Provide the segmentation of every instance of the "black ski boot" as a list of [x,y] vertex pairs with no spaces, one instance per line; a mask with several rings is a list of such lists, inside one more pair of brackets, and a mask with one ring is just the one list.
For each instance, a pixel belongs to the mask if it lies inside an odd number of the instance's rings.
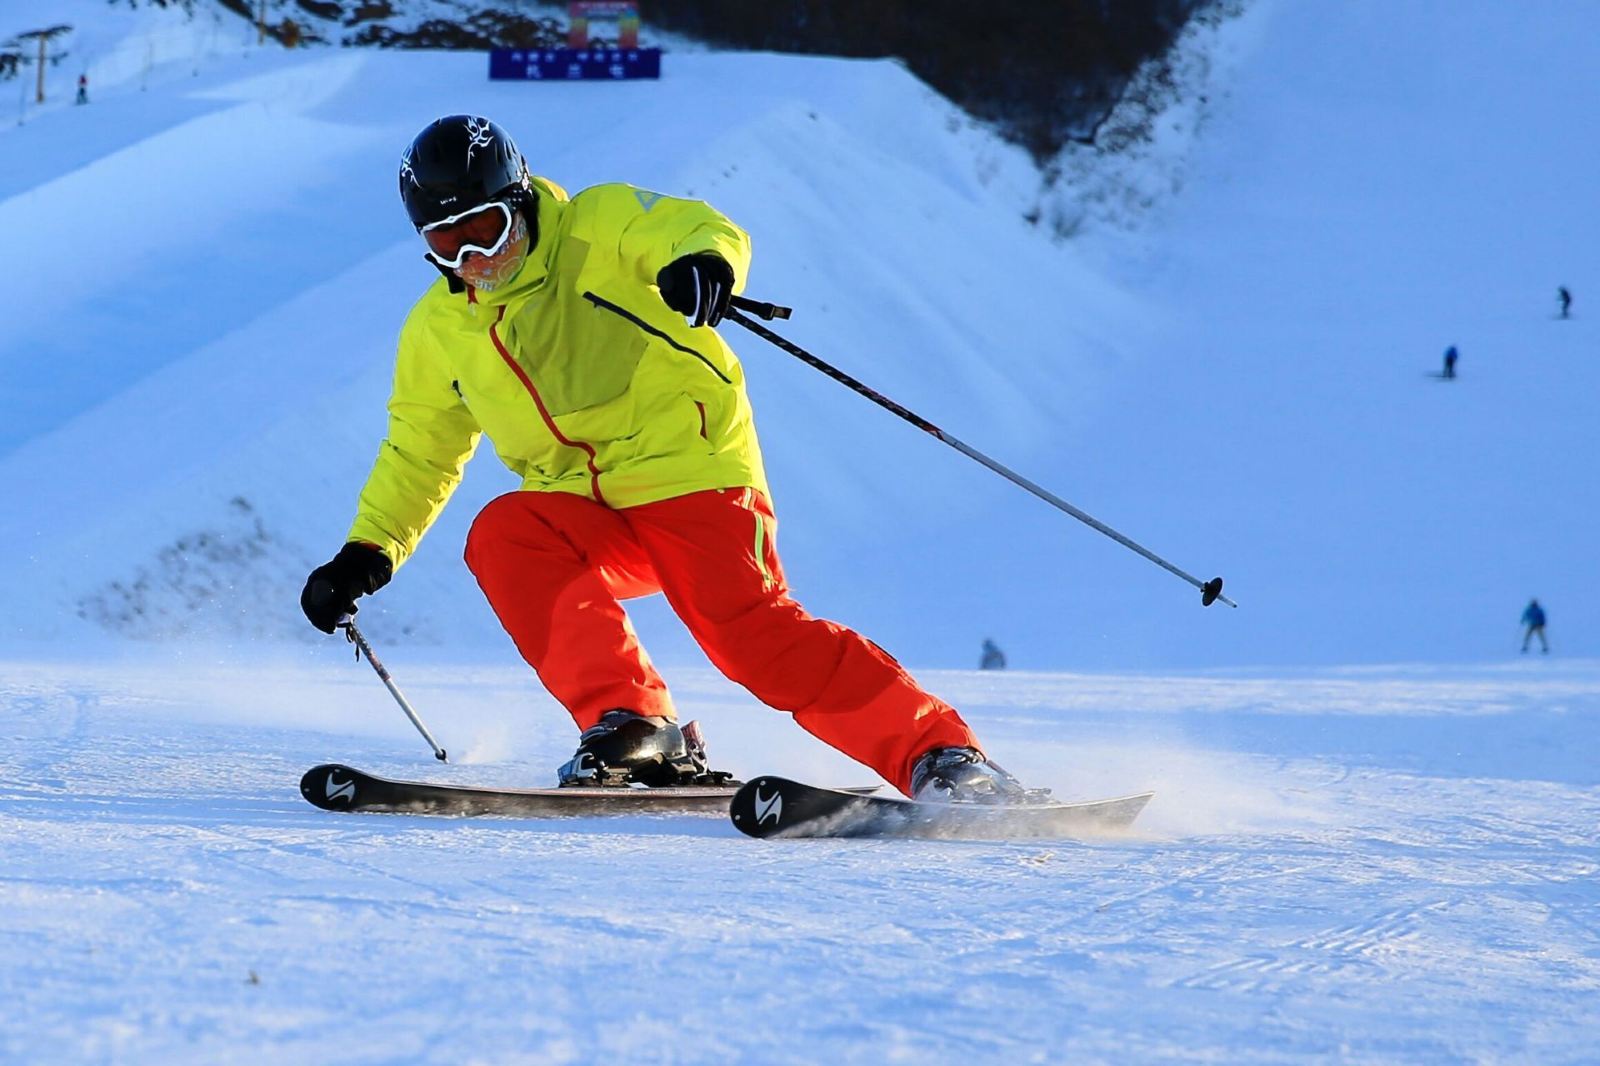
[[668,718],[643,716],[631,711],[618,709],[606,712],[598,723],[582,732],[575,756],[558,769],[559,786],[625,786],[636,783],[652,787],[702,784],[709,775],[697,724],[692,722],[684,729]]
[[914,764],[912,776],[912,799],[923,802],[948,803],[977,803],[998,805],[1046,802],[1051,798],[1048,790],[1029,790],[1010,774],[990,761],[978,750],[968,747],[948,747],[929,750]]

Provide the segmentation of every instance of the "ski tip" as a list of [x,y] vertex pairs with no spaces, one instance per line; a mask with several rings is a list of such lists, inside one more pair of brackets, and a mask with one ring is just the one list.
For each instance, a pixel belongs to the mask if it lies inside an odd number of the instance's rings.
[[301,777],[300,788],[302,796],[313,805],[326,810],[348,810],[355,802],[357,781],[363,776],[359,771],[341,764],[321,764],[310,769]]
[[[753,778],[741,787],[730,802],[729,815],[735,827],[748,836],[762,838],[774,835],[787,827],[792,810],[793,792],[805,791],[808,787],[773,774]],[[790,800],[790,810],[786,810],[786,799]]]
[[759,838],[791,834],[801,825],[853,810],[882,786],[875,785],[834,788],[815,786],[774,775],[763,775],[746,782],[731,799],[728,814],[735,827],[748,836]]
[[925,803],[893,796],[875,797],[858,790],[817,787],[770,775],[751,779],[733,799],[728,812],[735,827],[750,837],[862,837],[983,840],[1078,839],[1125,833],[1155,794],[1151,791],[1109,799],[1035,804]]

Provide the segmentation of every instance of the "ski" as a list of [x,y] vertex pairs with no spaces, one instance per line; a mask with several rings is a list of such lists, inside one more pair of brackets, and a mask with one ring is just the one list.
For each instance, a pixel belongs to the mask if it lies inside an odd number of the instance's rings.
[[745,783],[732,798],[730,816],[736,828],[753,837],[899,837],[946,839],[1039,839],[1081,837],[1127,830],[1154,794],[1149,792],[1112,799],[1084,802],[1005,805],[924,803],[905,799],[872,796],[813,786],[774,776],[762,776]]
[[471,816],[496,815],[536,818],[559,817],[588,817],[646,813],[724,813],[739,784],[724,775],[710,775],[715,783],[655,788],[620,786],[531,789],[500,789],[381,778],[341,764],[323,764],[306,771],[300,782],[301,795],[314,806],[331,811]]

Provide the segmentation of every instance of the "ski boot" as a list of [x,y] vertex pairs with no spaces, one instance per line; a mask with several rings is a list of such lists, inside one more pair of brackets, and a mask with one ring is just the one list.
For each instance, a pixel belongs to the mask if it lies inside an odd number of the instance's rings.
[[696,721],[680,728],[675,721],[661,717],[646,717],[631,711],[619,709],[606,712],[597,724],[583,731],[575,756],[557,770],[559,786],[619,787],[638,784],[650,787],[721,785],[731,782],[731,774],[710,772],[706,761],[704,743]]
[[922,802],[943,803],[974,803],[996,805],[1024,804],[1048,802],[1051,796],[1048,789],[1027,789],[1015,777],[990,761],[978,750],[968,747],[933,748],[918,759],[912,771],[912,799]]

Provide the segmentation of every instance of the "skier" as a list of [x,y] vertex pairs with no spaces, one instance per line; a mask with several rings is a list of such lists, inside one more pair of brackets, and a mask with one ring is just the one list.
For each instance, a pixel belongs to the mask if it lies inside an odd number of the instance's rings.
[[1002,650],[990,639],[986,638],[983,642],[979,667],[983,670],[1003,670],[1006,666],[1006,659]]
[[77,93],[75,103],[78,105],[83,105],[89,103],[88,92],[88,80],[86,74],[81,73],[77,81]]
[[1523,654],[1527,653],[1531,639],[1537,634],[1540,642],[1542,653],[1548,654],[1548,643],[1545,635],[1546,613],[1536,598],[1531,600],[1522,615],[1521,622],[1527,627],[1521,650]]
[[1572,301],[1572,297],[1570,292],[1564,285],[1558,288],[1559,317],[1567,320],[1570,316],[1570,308]]
[[1456,346],[1452,345],[1446,351],[1444,355],[1444,366],[1443,377],[1447,379],[1453,379],[1455,376],[1455,368],[1458,357],[1458,352]]
[[850,628],[810,616],[791,596],[775,547],[776,526],[741,365],[715,328],[749,272],[748,234],[710,206],[622,184],[602,184],[569,196],[552,180],[534,176],[506,132],[486,118],[455,114],[430,123],[409,145],[398,168],[401,200],[441,275],[409,313],[399,339],[388,427],[344,547],[308,577],[300,603],[311,624],[329,634],[404,564],[455,488],[483,433],[522,486],[490,502],[473,521],[465,546],[466,563],[515,646],[581,730],[577,751],[557,772],[563,786],[630,780],[658,786],[691,779],[706,767],[679,727],[674,704],[618,601],[661,592],[717,668],[771,706],[791,713],[800,726],[918,799],[1006,802],[1025,798],[1020,782],[988,761],[956,709],[922,689],[894,658]]

